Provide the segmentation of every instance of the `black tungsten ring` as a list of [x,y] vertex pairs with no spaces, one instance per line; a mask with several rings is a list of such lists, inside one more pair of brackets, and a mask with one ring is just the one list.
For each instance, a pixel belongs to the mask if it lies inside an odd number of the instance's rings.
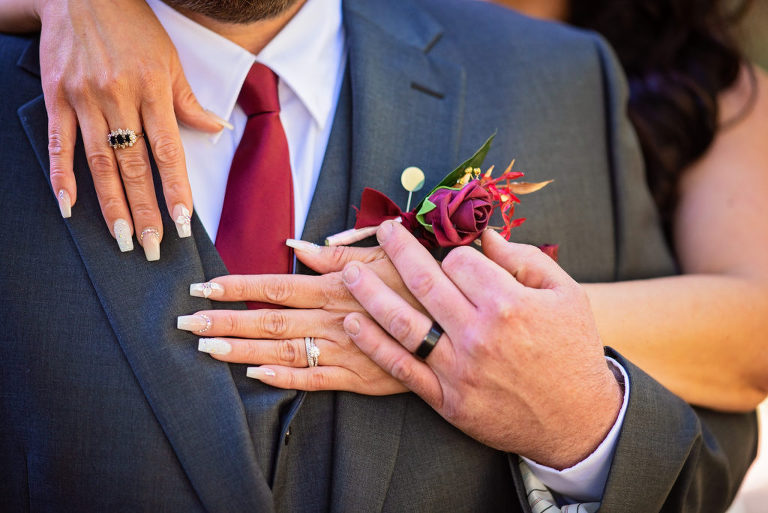
[[434,321],[429,331],[419,346],[414,353],[418,357],[422,359],[426,359],[435,347],[440,337],[444,332],[440,325]]

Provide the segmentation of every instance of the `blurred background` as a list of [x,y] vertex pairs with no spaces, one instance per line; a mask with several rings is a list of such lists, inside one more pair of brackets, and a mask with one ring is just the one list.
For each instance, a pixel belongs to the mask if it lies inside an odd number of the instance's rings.
[[[768,511],[768,400],[760,407],[761,425],[761,441],[760,454],[742,486],[739,495],[728,513],[762,513]],[[750,58],[764,68],[768,70],[768,0],[754,0],[754,3],[742,22],[738,33]]]

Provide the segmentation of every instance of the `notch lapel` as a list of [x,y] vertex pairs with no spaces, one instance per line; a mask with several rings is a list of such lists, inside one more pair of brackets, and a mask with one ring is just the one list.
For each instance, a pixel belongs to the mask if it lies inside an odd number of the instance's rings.
[[[66,223],[115,334],[146,397],[202,503],[208,511],[272,511],[272,497],[256,458],[242,404],[228,367],[196,351],[197,336],[175,329],[176,316],[214,307],[210,301],[189,296],[188,284],[207,280],[198,250],[198,244],[205,250],[211,243],[198,220],[194,222],[194,237],[179,239],[169,215],[163,214],[164,229],[163,254],[159,262],[147,262],[139,245],[133,252],[122,254],[105,229],[82,146],[79,140],[74,165],[78,188],[76,213]],[[18,113],[44,173],[49,176],[47,144],[47,117],[42,96],[19,108]],[[158,192],[157,172],[153,168]]]
[[[393,9],[387,0],[346,0],[344,4],[344,17],[349,49],[348,73],[351,89],[351,164],[348,190],[346,224],[333,230],[349,228],[354,224],[354,212],[349,205],[358,205],[363,188],[372,187],[382,191],[405,209],[407,194],[400,184],[400,173],[408,166],[418,166],[426,173],[425,187],[415,195],[414,202],[455,166],[464,105],[465,71],[453,63],[428,54],[442,35],[442,27],[426,13],[410,2]],[[380,511],[383,507],[397,457],[406,404],[406,395],[373,398],[347,393],[338,393],[335,422],[334,471],[331,511]],[[317,209],[336,208],[317,197]]]

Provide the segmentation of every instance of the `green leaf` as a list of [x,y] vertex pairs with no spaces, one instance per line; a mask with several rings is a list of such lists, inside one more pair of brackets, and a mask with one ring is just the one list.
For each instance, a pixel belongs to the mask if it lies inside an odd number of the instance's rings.
[[[455,188],[456,183],[464,174],[467,167],[476,168],[480,168],[491,146],[491,144],[496,135],[495,131],[472,156],[457,167],[450,173],[416,205],[415,210],[419,212],[424,202],[439,188]],[[419,222],[426,227],[420,218]]]
[[429,200],[429,198],[425,198],[420,207],[417,211],[416,216],[417,221],[426,229],[431,233],[434,233],[432,226],[424,220],[424,216],[436,208],[436,205]]

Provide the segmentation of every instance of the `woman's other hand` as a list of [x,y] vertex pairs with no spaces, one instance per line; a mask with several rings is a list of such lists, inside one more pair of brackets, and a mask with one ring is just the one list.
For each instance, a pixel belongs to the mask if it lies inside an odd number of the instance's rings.
[[[192,198],[177,121],[193,128],[209,132],[221,131],[221,124],[198,104],[185,78],[173,44],[144,0],[126,0],[119,3],[88,0],[45,0],[39,2],[38,12],[42,25],[40,51],[42,82],[49,119],[49,151],[51,182],[63,216],[69,217],[78,197],[73,168],[74,148],[79,125],[103,216],[112,235],[116,237],[121,251],[133,249],[132,235],[136,233],[149,261],[158,259],[163,226],[153,183],[146,140],[151,148],[162,182],[167,211],[177,223],[179,236],[188,236],[190,232],[187,220],[192,210]],[[111,149],[107,134],[118,129],[129,129],[143,134],[132,147]]]
[[[296,275],[232,275],[216,278],[204,284],[192,284],[190,294],[218,301],[255,301],[290,307],[290,309],[266,309],[242,311],[222,310],[201,311],[181,318],[178,326],[201,336],[198,349],[218,360],[260,366],[249,369],[249,375],[276,387],[311,391],[322,390],[343,390],[369,395],[386,395],[405,392],[406,387],[383,370],[357,348],[343,330],[344,317],[351,312],[366,313],[344,285],[339,271],[349,262],[358,260],[414,307],[422,309],[405,286],[394,267],[380,248],[322,247],[301,241],[293,245],[299,259],[314,270],[325,274],[318,276]],[[317,367],[308,367],[306,337],[312,337],[320,353]]]

